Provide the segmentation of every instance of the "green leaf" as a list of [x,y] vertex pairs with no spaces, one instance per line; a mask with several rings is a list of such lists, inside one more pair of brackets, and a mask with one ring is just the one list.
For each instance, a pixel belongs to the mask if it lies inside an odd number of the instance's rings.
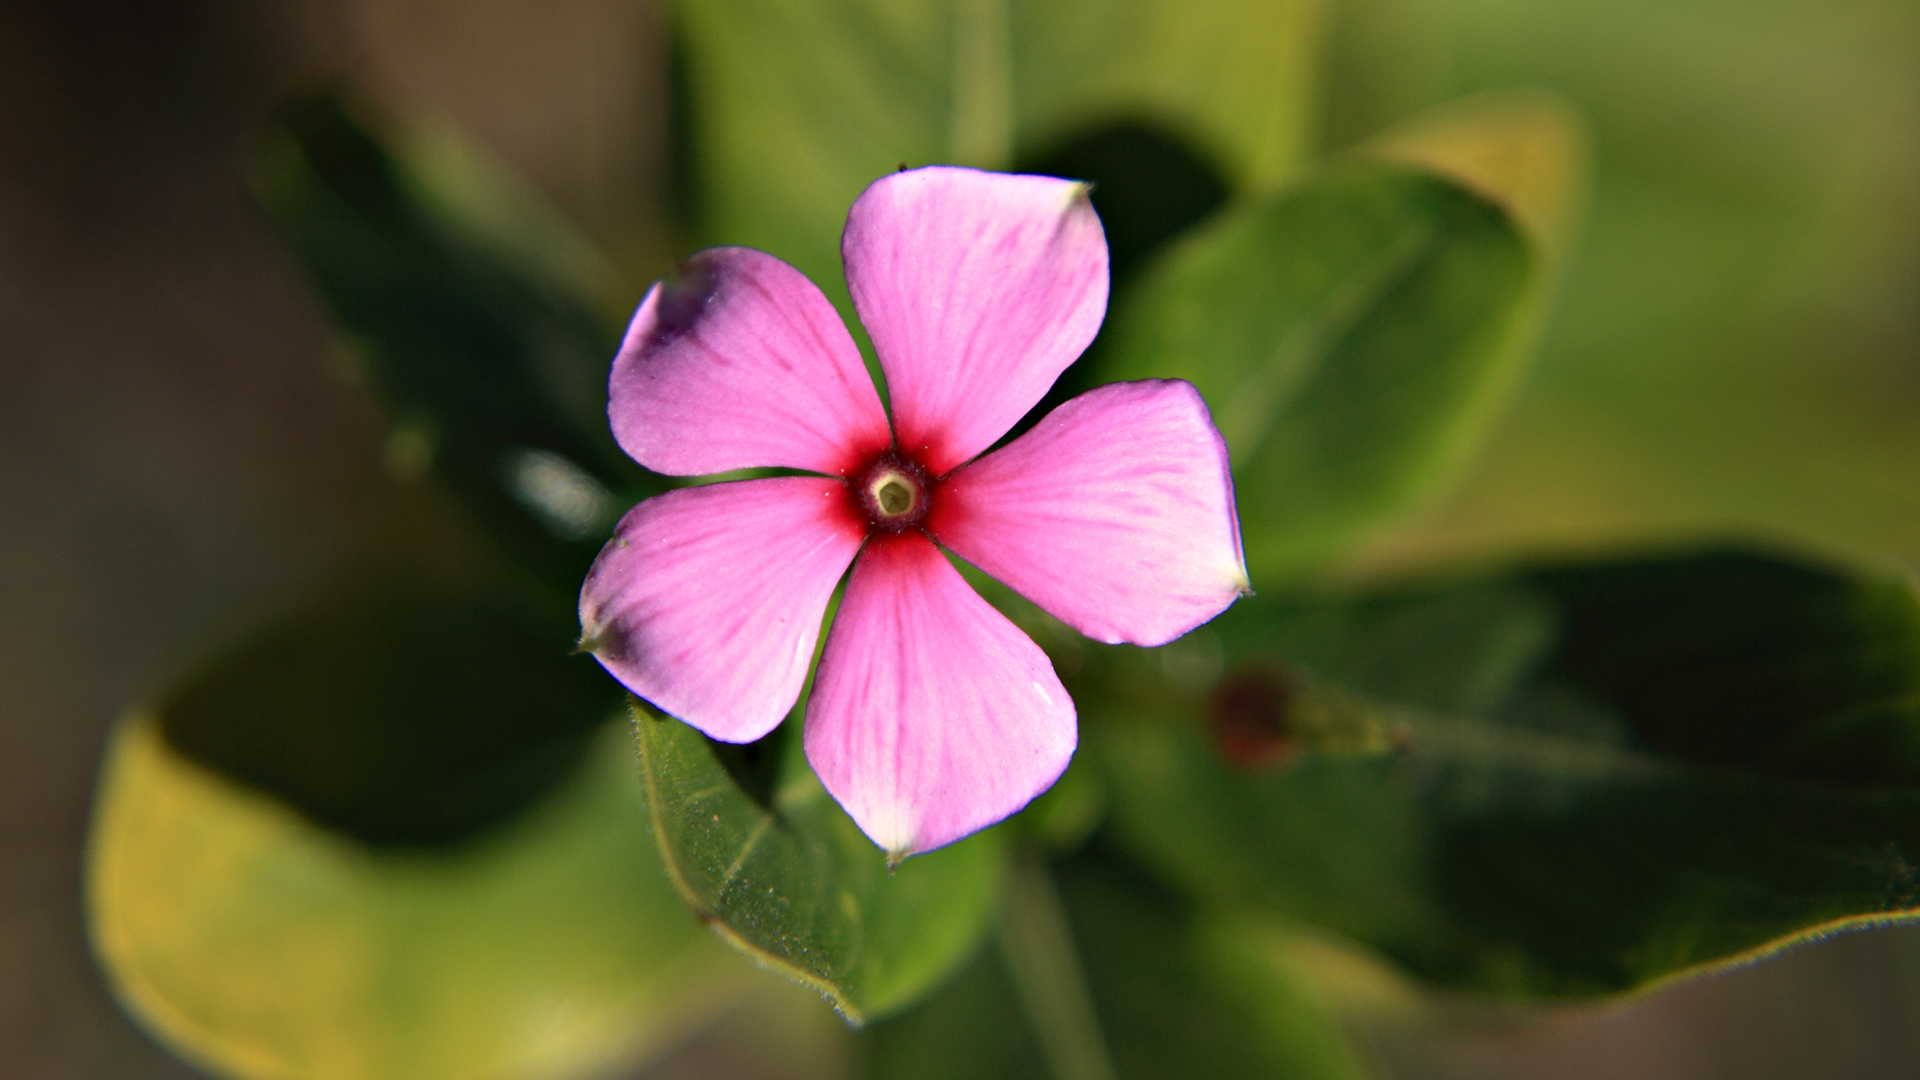
[[1116,308],[1101,378],[1179,377],[1193,382],[1207,399],[1231,450],[1247,559],[1254,581],[1268,585],[1315,566],[1434,487],[1460,464],[1496,418],[1521,370],[1540,273],[1527,241],[1507,213],[1459,184],[1418,169],[1376,162],[1343,165],[1292,191],[1240,206],[1184,238]]
[[508,577],[448,539],[428,555],[369,562],[343,572],[312,598],[245,639],[162,699],[158,719],[169,745],[197,763],[278,798],[316,823],[370,844],[420,847],[463,843],[511,820],[557,787],[578,767],[597,733],[618,710],[620,690],[588,659],[568,655],[576,628],[567,610],[553,611],[544,592]]
[[[1591,550],[1648,537],[1714,538],[1731,526],[1765,536],[1798,537],[1823,548],[1920,557],[1920,414],[1912,387],[1913,323],[1882,322],[1905,305],[1907,272],[1889,258],[1887,221],[1910,219],[1919,189],[1910,159],[1888,155],[1863,166],[1851,148],[1900,145],[1902,118],[1871,106],[1870,73],[1915,71],[1910,32],[1900,53],[1884,51],[1882,34],[1821,39],[1815,9],[1793,4],[1745,5],[1739,19],[1697,19],[1677,4],[1637,3],[1525,9],[1489,4],[1427,9],[1433,21],[1347,22],[1338,101],[1361,108],[1329,119],[1337,143],[1350,142],[1444,87],[1509,86],[1526,80],[1557,87],[1576,99],[1604,135],[1589,227],[1570,266],[1526,394],[1455,498],[1387,540],[1399,566],[1512,549]],[[1586,61],[1631,56],[1658,40],[1662,62]],[[1828,297],[1849,297],[1843,315],[1825,303]],[[1368,552],[1369,566],[1388,558],[1384,545]],[[1912,10],[1879,4],[1894,19]],[[1902,325],[1894,337],[1867,328]]]
[[711,743],[691,727],[633,703],[653,832],[675,887],[703,921],[757,962],[819,991],[856,1025],[908,1005],[953,971],[977,947],[997,901],[1005,856],[1002,835],[995,829],[889,868],[886,858],[827,794],[804,761],[792,719],[766,740],[743,748]]
[[[331,96],[293,101],[278,112],[258,142],[252,164],[254,186],[345,338],[348,353],[391,416],[388,465],[403,481],[436,475],[508,550],[570,596],[610,530],[622,502],[659,490],[658,481],[625,457],[613,443],[606,420],[606,376],[617,342],[583,304],[526,259],[510,258],[504,222],[489,235],[455,226],[450,207],[487,201],[443,178],[438,186],[454,193],[436,201],[425,186]],[[444,150],[433,155],[436,174],[452,168]],[[480,177],[466,187],[490,188]]]
[[206,770],[167,745],[152,714],[135,713],[113,735],[101,780],[88,851],[87,897],[92,941],[119,998],[151,1032],[189,1060],[218,1075],[261,1080],[479,1080],[597,1076],[620,1063],[659,1052],[708,1021],[744,989],[743,972],[688,918],[654,857],[625,733],[607,729],[584,768],[534,814],[471,845],[435,852],[370,850],[311,824],[280,805]]
[[1020,145],[1038,148],[1117,118],[1153,122],[1189,140],[1220,168],[1236,191],[1264,191],[1287,177],[1311,150],[1318,109],[1317,85],[1324,5],[1317,0],[1211,0],[1173,5],[1151,0],[1032,0],[1007,4],[1012,31],[1014,96]]
[[797,4],[765,0],[687,0],[677,6],[691,93],[687,127],[696,164],[692,192],[702,241],[758,247],[786,259],[844,302],[837,246],[845,209],[867,184],[898,167],[949,162],[997,169],[1031,158],[1086,130],[1125,120],[1153,124],[1195,147],[1239,186],[1266,186],[1295,166],[1314,112],[1312,52],[1321,8],[1316,0],[1205,0],[1176,8],[1146,0],[954,0],[932,4],[891,0],[850,0]]
[[[1096,847],[1056,864],[1028,888],[1014,889],[996,950],[985,954],[918,1008],[875,1026],[862,1037],[867,1076],[873,1079],[1085,1080],[1219,1077],[1357,1078],[1366,1074],[1329,1013],[1299,984],[1271,927],[1210,916]],[[1035,959],[1076,965],[1064,992]],[[1061,1002],[1083,994],[1092,1011],[1077,1021]],[[1083,1025],[1089,1030],[1079,1041],[1059,1028]],[[1036,940],[1036,930],[1056,929],[1059,941]],[[1034,905],[1042,908],[1037,919],[1018,912]]]
[[796,266],[847,310],[838,253],[845,210],[867,183],[899,167],[947,160],[952,11],[948,5],[874,2],[780,3],[773,0],[688,0],[676,6],[690,88],[686,129],[693,159],[692,196],[699,242],[745,245],[770,252]]
[[[1620,991],[1748,957],[1845,926],[1920,914],[1920,599],[1910,578],[1853,573],[1738,552],[1550,568],[1355,596],[1243,602],[1216,623],[1227,675],[1210,690],[1195,691],[1161,679],[1122,698],[1082,699],[1091,743],[1108,772],[1116,831],[1133,851],[1200,894],[1330,926],[1370,942],[1433,982],[1516,994]],[[1289,727],[1331,701],[1387,735],[1397,754],[1315,752],[1313,726]],[[1243,731],[1252,715],[1297,752],[1292,763],[1269,768],[1241,753],[1233,765],[1201,720]]]
[[1365,155],[1427,168],[1459,181],[1508,210],[1556,266],[1566,260],[1586,216],[1593,157],[1592,136],[1584,116],[1572,102],[1556,92],[1533,88],[1481,92],[1441,104],[1395,124],[1357,148]]

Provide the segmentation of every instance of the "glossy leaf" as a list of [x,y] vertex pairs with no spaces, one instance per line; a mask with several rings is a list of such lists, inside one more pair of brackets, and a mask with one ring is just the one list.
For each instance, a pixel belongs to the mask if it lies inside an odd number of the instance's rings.
[[1236,208],[1180,241],[1117,306],[1100,376],[1113,379],[1179,376],[1198,385],[1232,451],[1247,565],[1258,588],[1315,566],[1425,493],[1461,463],[1499,412],[1525,360],[1521,342],[1540,277],[1527,241],[1506,212],[1455,182],[1407,166],[1362,162],[1336,168],[1293,190]]
[[758,0],[690,0],[677,8],[692,96],[687,124],[695,166],[691,194],[703,241],[753,246],[787,259],[841,301],[838,247],[842,211],[869,182],[903,165],[950,163],[1005,169],[1089,130],[1125,120],[1177,131],[1238,186],[1268,185],[1295,165],[1314,112],[1312,46],[1317,41],[1320,5],[1314,0],[1205,0],[1176,8],[1150,1],[959,0],[930,4],[875,0],[790,4]]
[[758,963],[816,989],[855,1025],[905,1006],[943,979],[976,949],[997,901],[1005,854],[1000,831],[990,830],[946,848],[907,859],[894,868],[827,794],[804,761],[792,718],[765,741],[740,747],[712,743],[689,726],[634,703],[633,708],[654,835],[676,889],[704,922]]
[[1343,1032],[1297,981],[1271,929],[1210,916],[1097,848],[1056,863],[1051,871],[1066,937],[1057,948],[1081,969],[1077,974],[1091,998],[1094,1046],[1078,1045],[1045,1027],[1059,1009],[1055,1000],[1034,1001],[1046,988],[1044,974],[1017,974],[1041,948],[1004,928],[999,943],[919,1007],[874,1027],[861,1037],[866,1075],[874,1080],[1008,1080],[1030,1078],[1149,1080],[1207,1076],[1317,1080],[1366,1076]]
[[[258,141],[253,163],[254,186],[344,337],[349,353],[394,424],[387,455],[390,469],[403,481],[438,476],[506,549],[570,594],[608,534],[623,502],[659,489],[658,481],[627,459],[613,443],[606,421],[606,374],[617,342],[606,327],[543,268],[508,254],[513,246],[486,232],[489,222],[462,229],[448,208],[473,201],[458,195],[435,201],[411,171],[330,96],[294,101],[281,109]],[[430,172],[445,173],[447,154],[439,153]]]
[[152,714],[134,714],[115,732],[101,780],[88,857],[88,903],[93,944],[121,1001],[164,1043],[215,1074],[254,1080],[485,1080],[596,1075],[617,1062],[656,1053],[715,1014],[740,991],[744,974],[683,911],[653,856],[628,742],[615,730],[598,742],[587,766],[536,813],[478,843],[454,851],[382,853],[355,844],[199,766],[167,745]]
[[[1848,925],[1920,915],[1920,604],[1911,578],[1853,574],[1754,554],[1729,553],[1550,568],[1360,596],[1244,603],[1216,622],[1227,675],[1202,694],[1167,683],[1099,704],[1081,697],[1092,747],[1108,770],[1115,826],[1130,848],[1198,893],[1329,925],[1370,942],[1437,983],[1514,993],[1584,993],[1627,989],[1753,955]],[[1400,750],[1366,755],[1312,751],[1312,733],[1290,730],[1296,702],[1340,700]],[[1203,723],[1246,712],[1263,687],[1274,737],[1297,739],[1292,763],[1229,762]]]

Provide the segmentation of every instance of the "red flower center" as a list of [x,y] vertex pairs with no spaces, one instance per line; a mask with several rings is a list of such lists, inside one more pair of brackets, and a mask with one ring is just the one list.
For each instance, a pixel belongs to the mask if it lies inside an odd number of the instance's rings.
[[848,483],[857,511],[873,533],[897,534],[919,528],[927,518],[935,485],[920,464],[890,448],[880,453],[864,467],[849,474]]

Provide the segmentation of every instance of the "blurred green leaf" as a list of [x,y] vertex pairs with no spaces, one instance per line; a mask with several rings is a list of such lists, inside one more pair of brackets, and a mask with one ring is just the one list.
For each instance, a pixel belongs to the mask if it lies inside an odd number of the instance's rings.
[[428,557],[371,562],[344,572],[308,601],[239,643],[164,698],[157,711],[161,730],[172,747],[198,763],[285,801],[315,822],[366,843],[415,846],[457,844],[508,821],[554,789],[578,767],[595,735],[617,711],[621,691],[587,659],[567,655],[575,627],[566,610],[552,611],[541,591],[512,583],[448,544]]
[[917,1008],[875,1026],[862,1037],[866,1074],[874,1080],[1012,1080],[1016,1078],[1074,1080],[1225,1077],[1347,1080],[1365,1075],[1350,1044],[1321,1004],[1305,993],[1267,932],[1248,923],[1212,918],[1097,848],[1054,864],[1052,876],[1067,938],[1058,946],[1084,966],[1080,979],[1093,1007],[1098,1046],[1043,1049],[1061,1033],[1035,1030],[1060,1004],[1059,995],[1034,1003],[1048,988],[1016,973],[1044,949],[1003,928],[1000,944]]
[[[1210,692],[1159,681],[1156,688],[1082,703],[1092,745],[1110,774],[1114,825],[1132,850],[1203,895],[1325,924],[1368,941],[1434,982],[1517,994],[1617,991],[1740,959],[1848,925],[1920,914],[1920,602],[1911,578],[1853,574],[1753,554],[1727,553],[1550,568],[1359,596],[1243,602],[1215,623],[1227,674]],[[1301,753],[1290,766],[1233,767],[1199,718],[1219,724],[1249,712],[1262,685],[1273,737],[1290,739],[1291,706],[1341,688],[1389,730],[1398,754]]]
[[606,729],[586,767],[536,813],[475,844],[436,853],[374,851],[311,825],[282,806],[206,771],[168,746],[151,714],[134,714],[115,731],[101,779],[89,847],[87,895],[93,944],[121,1001],[164,1043],[215,1074],[256,1080],[538,1080],[589,1075],[664,1049],[709,1019],[743,990],[745,973],[688,918],[654,857],[625,733]]
[[1912,4],[1870,0],[1842,24],[1818,3],[1772,3],[1731,8],[1644,0],[1574,7],[1473,0],[1458,4],[1373,7],[1342,23],[1329,126],[1335,146],[1356,142],[1418,108],[1465,91],[1532,83],[1554,87],[1579,104],[1602,137],[1590,223],[1566,276],[1523,399],[1455,498],[1370,552],[1370,565],[1420,565],[1517,549],[1595,550],[1612,544],[1721,536],[1729,527],[1920,562],[1920,322],[1910,317],[1920,208],[1920,156],[1898,151],[1912,125],[1897,103],[1920,98],[1920,40]]
[[1241,206],[1189,235],[1117,307],[1101,378],[1180,377],[1198,385],[1231,449],[1246,553],[1253,580],[1269,584],[1313,567],[1427,491],[1458,465],[1495,419],[1525,361],[1521,340],[1541,275],[1526,240],[1507,213],[1456,183],[1418,169],[1379,163],[1340,166],[1287,193]]
[[759,963],[818,990],[855,1025],[904,1007],[944,978],[976,948],[996,904],[1006,856],[1000,831],[989,831],[890,868],[880,851],[824,791],[803,758],[792,719],[765,740],[743,747],[712,743],[690,726],[654,713],[636,702],[633,707],[655,838],[677,890],[704,922]]
[[1308,140],[1320,6],[1317,0],[1210,0],[1173,7],[1148,0],[953,0],[932,4],[884,0],[852,0],[799,4],[754,0],[685,0],[676,8],[691,96],[687,127],[695,163],[691,190],[700,241],[757,247],[785,258],[843,302],[838,243],[844,210],[867,184],[902,165],[949,163],[1004,169],[1091,130],[1122,121],[1154,125],[1211,160],[1238,187],[1264,187],[1294,167]]
[[1011,18],[1018,139],[1021,147],[1040,147],[1120,118],[1151,123],[1190,141],[1222,171],[1236,191],[1262,191],[1287,178],[1314,147],[1324,6],[1319,0],[1205,0],[1175,5],[1152,0],[1003,0]]
[[[388,466],[404,480],[436,475],[510,552],[570,596],[625,503],[657,490],[657,482],[617,450],[606,422],[606,376],[617,343],[583,303],[553,283],[529,260],[511,258],[500,236],[518,223],[495,223],[492,231],[456,228],[449,207],[485,202],[467,191],[434,201],[400,162],[332,96],[290,102],[277,113],[257,142],[252,168],[254,186],[340,329],[353,359],[391,415]],[[456,164],[443,149],[433,155],[434,171],[444,174]],[[482,177],[467,187],[488,188]]]
[[1585,218],[1592,170],[1592,135],[1580,110],[1564,96],[1542,88],[1482,92],[1437,105],[1393,125],[1357,148],[1365,155],[1427,168],[1454,179],[1506,209],[1550,259],[1555,270],[1568,256]]
[[867,184],[904,164],[916,166],[947,160],[953,9],[947,4],[837,2],[790,4],[759,0],[685,0],[674,9],[683,41],[689,98],[687,123],[696,242],[750,246],[773,253],[800,269],[847,310],[838,241],[846,209]]

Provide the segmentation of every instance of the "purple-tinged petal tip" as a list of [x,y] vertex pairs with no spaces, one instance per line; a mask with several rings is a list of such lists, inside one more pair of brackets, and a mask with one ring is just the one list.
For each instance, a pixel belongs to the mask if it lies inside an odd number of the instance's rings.
[[838,474],[891,442],[891,433],[872,381],[839,315],[815,285],[783,261],[755,250],[734,247],[707,249],[689,258],[674,278],[656,284],[638,308],[615,362],[609,386],[609,414],[618,443],[643,466],[670,475],[700,475],[747,467],[776,466]]
[[582,646],[631,691],[718,740],[750,742],[773,729],[794,705],[810,665],[828,599],[864,539],[864,529],[850,517],[844,484],[836,480],[794,477],[717,484],[670,492],[638,504],[622,521],[590,571],[581,593]]

